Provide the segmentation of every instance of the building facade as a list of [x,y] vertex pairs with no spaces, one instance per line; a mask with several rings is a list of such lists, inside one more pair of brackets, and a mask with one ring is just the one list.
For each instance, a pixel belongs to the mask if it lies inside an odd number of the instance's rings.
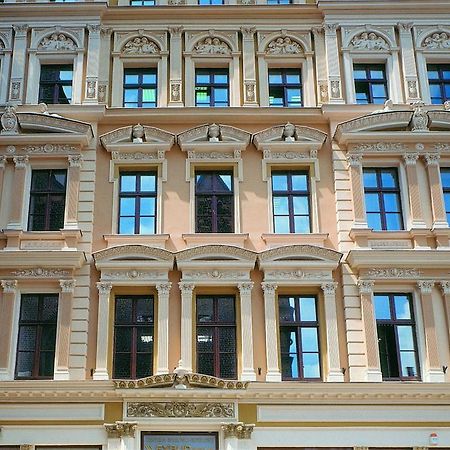
[[56,2],[3,1],[0,13],[0,450],[100,449],[105,450],[239,450],[307,448],[341,449],[450,447],[450,23],[450,3],[446,0],[312,0],[127,0]]

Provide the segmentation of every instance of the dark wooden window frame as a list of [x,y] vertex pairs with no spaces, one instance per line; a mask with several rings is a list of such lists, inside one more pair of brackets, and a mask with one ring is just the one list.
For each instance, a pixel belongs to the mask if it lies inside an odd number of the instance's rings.
[[[274,107],[303,107],[303,91],[302,76],[302,72],[301,68],[280,68],[270,67],[268,71],[269,103],[270,101],[270,94],[271,88],[283,88],[283,105],[268,105]],[[300,91],[301,100],[300,104],[290,104],[287,93],[289,89],[299,89]],[[282,80],[281,84],[279,83],[270,83],[270,74],[272,70],[281,71]],[[300,83],[287,83],[287,75],[292,74],[299,75],[300,79]],[[273,3],[276,4],[289,4],[287,3],[281,3],[279,0]]]
[[[385,100],[387,100],[389,96],[388,83],[386,72],[386,65],[377,63],[354,63],[353,68],[353,73],[355,89],[355,96],[357,93],[357,83],[366,83],[368,86],[369,97],[368,104],[374,104],[373,85],[385,85],[386,95]],[[383,79],[371,79],[370,71],[375,69],[381,70],[384,75]],[[366,76],[365,78],[356,78],[354,74],[355,69],[360,70],[365,70]]]
[[[59,294],[55,293],[35,293],[31,294],[22,294],[21,298],[19,322],[18,325],[18,337],[16,353],[15,379],[21,380],[34,379],[53,379],[53,374],[50,376],[42,376],[39,374],[41,353],[53,353],[53,360],[55,356],[57,334],[56,336],[59,301]],[[31,376],[27,377],[18,375],[18,364],[20,349],[20,332],[22,327],[34,327],[36,330],[36,340],[34,350],[32,372]],[[23,299],[28,296],[38,297],[38,318],[35,320],[24,320],[22,317],[24,303]],[[43,303],[45,297],[52,297],[56,299],[56,318],[53,320],[44,321],[42,317],[43,311]],[[55,343],[53,351],[47,350],[42,350],[41,345],[42,334],[45,327],[55,327]],[[28,353],[32,351],[22,351]]]
[[[151,328],[153,346],[150,359],[151,357],[150,373],[146,376],[151,376],[153,373],[153,362],[155,351],[155,344],[154,339],[155,335],[154,302],[154,295],[116,295],[114,302],[115,309],[114,320],[114,329],[113,372],[113,378],[118,378],[115,376],[116,370],[115,364],[116,362],[116,354],[130,354],[130,379],[136,379],[137,365],[137,359],[139,355],[137,351],[137,335],[138,329]],[[130,352],[118,352],[116,348],[116,330],[119,328],[131,328],[132,332],[132,340]],[[116,319],[117,303],[122,299],[132,299],[132,320],[128,323],[117,323]],[[138,322],[136,318],[136,304],[139,299],[151,300],[152,322]],[[150,352],[140,352],[146,355]]]
[[[147,67],[145,68],[124,68],[123,87],[123,107],[127,103],[136,103],[134,102],[126,102],[125,95],[127,89],[138,89],[138,96],[137,105],[132,107],[139,108],[152,108],[157,107],[157,97],[158,93],[157,78],[157,68],[153,67]],[[156,95],[154,104],[153,106],[153,102],[144,102],[143,100],[143,89],[155,89]],[[148,74],[152,75],[153,74],[155,75],[156,83],[143,83],[143,76]],[[138,75],[138,83],[126,83],[125,78],[129,74]],[[147,6],[145,5],[136,5],[139,6]],[[146,103],[145,107],[144,103]],[[151,103],[151,105],[147,104]]]
[[[157,185],[158,181],[157,172],[153,171],[122,171],[119,175],[119,194],[118,233],[121,234],[120,225],[120,219],[123,217],[134,217],[134,230],[135,234],[140,234],[140,217],[154,217],[154,229],[153,233],[156,233],[157,225]],[[135,198],[135,212],[134,216],[122,215],[120,204],[122,198]],[[154,215],[141,215],[140,207],[142,198],[155,198],[155,208]],[[136,190],[133,192],[122,192],[122,175],[132,175],[136,176]],[[141,191],[141,176],[155,176],[155,191]]]
[[[234,354],[235,366],[236,371],[233,378],[229,379],[237,379],[237,338],[236,315],[236,297],[233,295],[198,295],[196,298],[196,312],[197,310],[197,304],[199,299],[206,298],[213,298],[213,320],[209,322],[198,321],[198,314],[196,314],[196,336],[198,336],[198,328],[207,328],[212,330],[213,342],[213,359],[214,373],[209,375],[215,376],[221,378],[225,378],[221,376],[220,357],[221,354]],[[219,331],[222,328],[234,328],[235,346],[234,351],[228,352],[220,352]],[[218,315],[218,304],[223,298],[233,299],[234,311],[234,322],[224,322],[219,320]],[[198,342],[197,344],[196,352],[197,358],[197,367],[199,367],[199,359],[204,355],[208,355],[212,352],[200,352],[198,349]]]
[[[66,200],[67,180],[67,169],[32,169],[32,178],[30,192],[30,197],[28,219],[28,231],[55,231],[60,229],[60,228],[54,229],[50,227],[52,198],[57,197],[62,198],[64,205],[62,213],[61,228],[63,228],[64,224]],[[39,190],[33,189],[33,176],[38,172],[44,172],[48,172],[48,189]],[[52,190],[50,186],[52,174],[55,172],[64,173],[65,175],[65,179],[64,192],[56,190]],[[32,207],[34,197],[40,197],[46,195],[45,210],[44,214],[38,214]],[[37,229],[33,227],[33,222],[32,220],[34,216],[43,216],[45,217],[45,226],[41,229]]]
[[[205,88],[209,89],[210,94],[210,98],[209,107],[228,107],[230,104],[230,80],[229,67],[225,68],[196,68],[195,73],[195,92],[197,92],[197,88]],[[215,89],[224,89],[227,88],[227,104],[215,105]],[[215,75],[225,75],[226,73],[227,77],[228,83],[217,83],[211,81],[211,77]],[[200,74],[207,75],[210,77],[210,81],[207,83],[197,83],[197,75]],[[198,104],[196,93],[195,96],[195,105],[201,107],[206,107],[206,104]]]
[[[390,325],[394,327],[395,335],[395,350],[397,362],[399,370],[399,377],[387,377],[383,376],[383,380],[389,381],[390,380],[420,380],[420,367],[418,355],[418,350],[416,330],[416,325],[414,317],[414,308],[412,295],[408,293],[383,293],[379,292],[373,294],[374,297],[378,295],[383,296],[388,296],[391,315],[391,319],[376,319],[377,328],[384,325]],[[402,326],[411,326],[412,330],[416,366],[417,370],[417,376],[412,376],[406,377],[401,375],[401,357],[399,345],[399,341],[397,327]],[[397,319],[395,313],[395,296],[406,296],[409,300],[411,319]]]
[[[62,102],[59,95],[61,87],[68,86],[73,86],[73,64],[45,64],[41,66],[39,89],[39,98],[38,102],[42,102],[52,104],[70,104],[74,95],[72,90],[72,96],[67,102]],[[66,71],[69,70],[72,72],[72,80],[59,80],[59,71]],[[44,97],[42,92],[44,87],[50,87],[53,86],[53,92],[52,99]],[[43,75],[46,71],[51,72],[50,68],[54,69],[53,71],[54,79],[43,80]],[[56,77],[56,73],[58,73],[58,77]]]
[[[380,206],[380,210],[381,230],[376,231],[390,231],[387,226],[386,213],[384,202],[383,194],[387,193],[396,194],[398,199],[399,207],[399,212],[401,220],[400,225],[400,230],[404,229],[403,211],[401,193],[400,187],[398,170],[396,168],[378,167],[368,167],[362,170],[370,170],[376,172],[377,182],[377,187],[368,187],[364,186],[364,194],[369,193],[375,194],[374,193],[378,194],[378,203]],[[382,187],[381,179],[381,175],[383,171],[395,172],[396,187],[390,188],[386,187]],[[399,231],[398,229],[393,231]]]
[[[296,321],[283,321],[279,318],[280,335],[283,328],[288,329],[296,328],[295,330],[297,341],[297,352],[298,368],[299,378],[291,378],[283,377],[283,380],[290,381],[300,380],[305,381],[317,381],[322,379],[322,375],[320,343],[319,321],[318,312],[318,303],[317,296],[313,295],[279,295],[278,299],[287,298],[295,298],[295,316],[301,319],[299,302],[300,298],[315,298],[316,321],[304,321],[300,320]],[[303,353],[317,353],[315,352],[303,352],[302,348],[301,329],[303,328],[314,328],[317,330],[319,363],[320,373],[319,377],[315,378],[305,378],[303,368]],[[288,355],[291,353],[282,353],[280,347],[280,356],[284,354]],[[278,315],[280,316],[280,310]]]
[[433,103],[433,98],[437,98],[432,96],[430,91],[430,96],[432,104],[442,104],[450,99],[445,92],[445,86],[450,86],[450,78],[445,78],[443,74],[444,71],[450,71],[450,64],[427,64],[427,71],[432,70],[437,70],[439,78],[437,80],[428,78],[429,85],[439,85],[440,89],[441,97],[440,95],[441,101],[438,103]]
[[[309,171],[305,170],[292,170],[288,171],[284,170],[273,170],[271,175],[287,175],[288,183],[288,189],[284,191],[280,190],[274,190],[272,180],[272,200],[273,222],[273,231],[275,232],[275,219],[278,215],[275,214],[274,201],[275,197],[279,196],[288,197],[289,219],[289,225],[290,233],[296,233],[295,228],[295,217],[298,216],[304,217],[304,214],[294,214],[294,197],[304,197],[308,198],[309,218],[309,228],[311,233],[311,192],[309,175]],[[292,189],[292,175],[306,175],[307,181],[307,191],[300,191]]]

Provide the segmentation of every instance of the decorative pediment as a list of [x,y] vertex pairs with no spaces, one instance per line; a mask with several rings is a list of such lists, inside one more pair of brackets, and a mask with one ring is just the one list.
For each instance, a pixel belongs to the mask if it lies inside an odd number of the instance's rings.
[[244,147],[249,144],[251,135],[249,132],[243,130],[232,126],[212,123],[214,124],[207,124],[192,128],[183,132],[178,135],[178,142],[182,150],[189,150],[189,145],[197,146],[202,143],[206,143],[213,146],[219,146],[222,144],[239,144]]
[[140,29],[136,31],[118,31],[114,33],[114,54],[123,58],[158,57],[167,54],[167,33],[164,31],[160,31]]
[[302,57],[308,54],[312,54],[312,49],[310,32],[305,32],[282,30],[277,31],[279,32],[267,31],[260,31],[257,33],[258,45],[258,50],[259,54],[268,57],[289,57],[293,56],[298,57]]
[[415,27],[415,44],[417,49],[421,51],[448,51],[450,48],[450,27],[445,25],[419,26]]
[[83,51],[84,47],[85,29],[82,27],[76,28],[55,26],[55,27],[42,29],[34,28],[32,32],[32,36],[30,50],[33,52],[44,53],[51,52],[49,53],[79,52]]
[[43,37],[37,46],[38,50],[43,51],[73,51],[77,49],[77,46],[73,39],[66,34],[67,33],[59,32],[60,33],[55,32],[48,36]]
[[230,55],[232,51],[228,43],[218,37],[213,37],[209,36],[203,39],[202,39],[196,43],[193,49],[193,53],[197,55]]
[[377,33],[373,32],[367,32],[365,31],[353,37],[350,43],[350,48],[353,50],[374,51],[372,50],[378,51],[389,50],[390,47],[387,41],[381,36]]
[[128,39],[124,44],[121,50],[121,56],[135,56],[158,55],[161,50],[158,44],[150,38],[146,36],[140,36]]
[[245,264],[253,263],[254,264],[256,260],[256,254],[252,251],[238,247],[226,245],[208,245],[200,246],[183,250],[176,254],[177,263],[187,262],[200,263],[207,262],[212,263],[217,261],[221,261],[232,264],[237,264],[241,262]]
[[130,260],[143,261],[153,261],[159,263],[169,263],[173,264],[174,258],[172,253],[164,249],[142,245],[123,245],[109,248],[95,252],[93,255],[96,264],[101,263],[126,261],[129,266]]
[[238,37],[236,32],[220,31],[211,29],[207,31],[186,31],[185,35],[186,41],[185,54],[195,57],[224,57],[228,58],[239,51],[238,44]]
[[368,24],[364,26],[342,26],[342,50],[358,53],[385,52],[390,52],[397,48],[394,26],[376,26]]
[[340,261],[342,254],[334,250],[322,247],[307,245],[291,245],[289,246],[284,246],[270,249],[262,252],[258,255],[258,259],[261,264],[272,262],[275,263],[297,264],[302,261],[310,263],[315,261],[336,264]]

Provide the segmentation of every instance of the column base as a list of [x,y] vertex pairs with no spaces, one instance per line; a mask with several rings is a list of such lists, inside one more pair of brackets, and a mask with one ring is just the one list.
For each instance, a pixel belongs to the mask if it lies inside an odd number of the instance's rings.
[[93,376],[93,380],[103,380],[101,381],[109,380],[109,375],[106,369],[96,369],[94,372]]
[[330,370],[330,371],[327,377],[327,382],[344,382],[344,375],[340,369],[336,369],[334,370]]
[[154,375],[164,375],[169,373],[169,369],[167,368],[160,368],[158,369],[157,369]]
[[70,378],[69,372],[68,369],[66,370],[56,370],[54,373],[54,380],[69,380]]
[[14,379],[13,375],[10,372],[7,368],[1,368],[0,371],[0,381],[10,381]]
[[382,382],[382,375],[381,371],[373,369],[368,369],[366,375],[366,381],[369,382]]
[[282,380],[281,376],[281,372],[277,371],[268,371],[266,375],[265,381],[268,382],[281,382]]
[[256,374],[254,370],[244,370],[241,375],[241,378],[239,378],[243,381],[256,381]]
[[445,375],[442,370],[441,370],[437,368],[435,369],[429,369],[426,373],[425,377],[427,382],[434,382],[438,383],[445,382]]

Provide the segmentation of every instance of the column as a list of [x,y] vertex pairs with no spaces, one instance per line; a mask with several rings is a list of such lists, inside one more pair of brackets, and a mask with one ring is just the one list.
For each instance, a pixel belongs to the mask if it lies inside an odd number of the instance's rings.
[[412,22],[408,23],[398,23],[401,53],[403,76],[403,83],[405,91],[405,103],[411,103],[419,100],[419,91],[417,71],[414,50],[414,46],[411,31],[413,24]]
[[432,154],[427,153],[425,157],[430,187],[433,218],[433,228],[446,228],[448,227],[444,202],[441,177],[439,163],[440,155],[436,153]]
[[277,284],[265,282],[261,284],[264,294],[265,329],[265,335],[266,357],[267,368],[266,381],[269,382],[281,382],[281,373],[279,365],[278,333],[277,324],[276,292]]
[[193,348],[192,349],[193,341],[192,329],[193,325],[192,309],[194,284],[180,281],[179,286],[181,293],[181,366],[182,369],[189,373],[193,371],[193,362],[192,360]]
[[221,429],[223,433],[225,445],[225,450],[246,450],[257,449],[254,445],[251,440],[251,436],[254,428],[254,424],[246,424],[242,422],[235,423],[221,424]]
[[107,444],[107,450],[133,450],[135,447],[135,433],[137,425],[137,422],[132,422],[116,421],[115,423],[109,424],[104,424],[106,432],[108,437]]
[[[109,100],[109,87],[110,65],[111,43],[111,39],[112,29],[107,27],[101,27],[100,32],[100,41],[101,50],[100,54],[98,89],[98,103],[108,104]],[[119,83],[118,79],[116,82]]]
[[235,106],[239,107],[243,105],[241,105],[241,94],[240,71],[240,56],[238,52],[232,52],[232,61],[229,67],[230,75],[230,106]]
[[449,336],[449,343],[450,341],[450,281],[442,281],[441,280],[440,285],[444,298],[444,305],[446,314],[447,322],[447,329]]
[[409,192],[410,207],[412,228],[424,228],[426,227],[423,216],[420,195],[420,191],[418,183],[417,168],[418,153],[405,153],[403,156],[404,162],[406,169]]
[[91,103],[98,104],[98,90],[99,70],[100,48],[101,41],[100,34],[101,27],[98,23],[94,25],[86,25],[89,32],[86,74],[86,81],[85,94],[83,103]]
[[4,155],[0,155],[0,208],[2,204],[3,190],[3,185],[5,168],[7,161],[6,156]]
[[243,67],[244,89],[244,99],[243,106],[259,106],[256,97],[256,76],[255,53],[255,46],[254,41],[255,27],[241,27],[241,30],[243,38]]
[[14,45],[12,57],[11,76],[11,80],[9,96],[9,100],[14,103],[19,104],[24,103],[24,98],[25,71],[27,56],[27,41],[28,25],[24,24],[25,25],[15,25],[14,30],[15,34],[14,39]]
[[352,191],[354,215],[354,219],[353,228],[361,228],[366,229],[368,226],[366,217],[363,182],[362,159],[362,155],[358,154],[348,154],[347,159],[349,168]]
[[69,380],[69,366],[70,344],[71,325],[72,315],[72,306],[75,284],[75,280],[60,280],[61,293],[59,297],[58,312],[58,320],[56,344],[56,359],[54,375],[54,380]]
[[326,57],[328,72],[328,76],[330,97],[329,102],[332,103],[345,103],[342,94],[342,85],[340,73],[339,54],[339,49],[337,35],[338,24],[332,23],[324,23],[325,37]]
[[17,280],[2,280],[1,285],[3,290],[3,294],[0,303],[0,308],[1,312],[0,319],[0,347],[2,350],[0,353],[0,380],[12,380],[14,376],[11,360],[12,352],[12,334],[14,319],[14,313],[17,291]]
[[66,219],[64,229],[79,229],[78,220],[78,204],[80,180],[80,171],[82,163],[82,159],[81,155],[70,155],[68,158],[69,163],[67,187],[67,207]]
[[94,380],[109,380],[108,369],[108,348],[109,326],[109,314],[110,294],[112,287],[112,283],[104,282],[98,282],[97,286],[99,294],[98,313],[97,340],[96,366],[93,377]]
[[256,374],[254,369],[253,350],[252,316],[252,303],[251,294],[254,283],[252,282],[246,282],[244,283],[239,283],[238,286],[240,294],[241,329],[242,361],[242,368],[241,379],[244,380],[252,381],[256,380]]
[[318,101],[318,105],[328,103],[329,99],[328,81],[327,72],[327,65],[325,43],[324,31],[323,27],[313,27],[312,30],[314,38],[315,53],[316,57],[316,68],[317,90],[316,94]]
[[183,26],[169,27],[170,39],[170,52],[169,56],[170,74],[170,94],[168,106],[175,106],[180,107],[184,106],[183,101],[183,94],[182,69],[183,65],[182,56],[182,36]]
[[373,291],[374,281],[366,280],[359,280],[358,284],[360,295],[362,315],[365,333],[367,362],[367,381],[374,382],[382,382],[382,375],[380,367],[380,362],[378,340],[376,321],[373,300]]
[[435,326],[434,311],[433,304],[432,291],[435,281],[427,280],[417,282],[421,295],[421,300],[423,319],[425,331],[425,338],[427,358],[428,364],[426,377],[426,381],[433,382],[444,382],[445,378],[440,361],[438,348],[437,337]]
[[325,317],[327,341],[327,355],[328,365],[327,382],[344,382],[344,377],[341,367],[339,346],[337,318],[336,301],[335,292],[338,284],[334,282],[328,282],[321,285],[324,295]]
[[23,209],[25,192],[26,170],[29,163],[28,156],[15,156],[13,159],[15,167],[12,192],[14,193],[15,201],[11,203],[11,208],[9,221],[6,229],[17,230],[22,230],[23,228],[22,221],[23,223]]
[[155,285],[158,293],[158,316],[157,321],[158,325],[157,348],[157,354],[156,375],[169,373],[169,341],[168,343],[169,335],[169,296],[172,283],[168,282],[169,283],[162,283]]

